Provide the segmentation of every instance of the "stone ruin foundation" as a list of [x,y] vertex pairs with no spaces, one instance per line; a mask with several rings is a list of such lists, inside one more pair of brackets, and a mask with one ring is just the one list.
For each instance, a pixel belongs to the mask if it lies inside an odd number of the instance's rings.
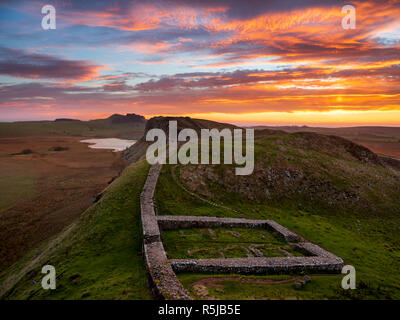
[[[156,164],[151,167],[140,198],[142,228],[143,236],[143,248],[146,266],[152,290],[155,296],[160,299],[173,300],[185,300],[192,299],[189,293],[182,285],[175,274],[179,272],[255,274],[282,274],[306,272],[311,273],[340,273],[343,266],[343,260],[335,255],[312,243],[304,240],[301,236],[271,220],[242,219],[238,218],[223,218],[200,216],[159,216],[155,214],[154,195],[155,189],[162,165]],[[296,249],[306,255],[301,257],[261,257],[202,259],[168,259],[162,241],[160,230],[169,230],[187,228],[211,228],[213,227],[226,227],[259,228],[271,230],[280,236],[287,242],[295,243]]]

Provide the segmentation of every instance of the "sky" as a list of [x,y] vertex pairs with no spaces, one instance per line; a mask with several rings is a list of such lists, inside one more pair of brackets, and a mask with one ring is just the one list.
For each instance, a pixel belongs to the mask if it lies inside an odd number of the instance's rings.
[[[148,118],[158,115],[188,116],[244,125],[300,125],[323,126],[378,125],[400,126],[400,1],[386,0],[353,1],[349,2],[334,0],[245,0],[148,0],[134,1],[104,0],[22,1],[17,0],[0,2],[0,121],[35,120],[62,118],[92,119],[103,118],[115,113],[138,113]],[[48,4],[54,6],[56,13],[56,29],[44,30],[42,26],[42,7]],[[354,29],[343,29],[342,20],[347,14],[341,10],[344,5],[353,5],[356,10],[356,24]]]

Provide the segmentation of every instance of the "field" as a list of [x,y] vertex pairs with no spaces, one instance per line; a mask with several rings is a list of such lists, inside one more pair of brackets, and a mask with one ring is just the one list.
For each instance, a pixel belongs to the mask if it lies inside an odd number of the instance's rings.
[[376,153],[400,159],[400,139],[383,138],[377,139],[365,138],[353,137],[349,137],[349,139],[368,148],[372,151]]
[[0,138],[0,188],[1,192],[0,209],[0,271],[14,262],[29,250],[36,247],[43,241],[56,234],[73,221],[90,205],[94,197],[105,188],[112,179],[117,177],[123,166],[120,154],[106,150],[90,149],[87,144],[78,142],[82,138],[72,137],[41,136],[35,137]]
[[46,136],[65,136],[86,137],[109,138],[120,138],[136,140],[142,136],[145,123],[143,122],[114,122],[109,118],[105,119],[101,119],[86,121],[40,121],[18,122],[0,122],[0,138],[11,137],[23,137]]
[[[0,274],[0,298],[5,299],[151,299],[147,284],[147,278],[142,255],[142,247],[139,196],[143,187],[149,167],[147,163],[143,161],[126,168],[121,176],[110,185],[106,193],[99,202],[92,206],[73,224],[48,242],[43,243],[39,248],[38,254],[33,250],[22,259],[4,272]],[[57,273],[57,291],[42,290],[40,283],[41,276],[41,266],[46,263],[55,266]]]

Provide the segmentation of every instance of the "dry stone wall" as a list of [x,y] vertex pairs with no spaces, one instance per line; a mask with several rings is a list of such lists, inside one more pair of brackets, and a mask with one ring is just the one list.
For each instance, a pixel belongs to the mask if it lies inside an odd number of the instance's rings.
[[300,240],[299,236],[293,232],[272,220],[259,220],[235,218],[222,218],[202,216],[157,216],[158,223],[160,228],[166,230],[185,228],[198,228],[221,227],[230,227],[253,228],[265,228],[277,233],[286,240],[290,242]]
[[154,208],[154,192],[161,169],[161,165],[153,165],[150,169],[140,199],[143,236],[143,247],[146,266],[152,290],[155,296],[161,299],[182,300],[191,299],[190,295],[183,287],[176,276],[167,258],[161,239],[160,232]]
[[187,300],[191,299],[190,295],[183,287],[172,268],[165,253],[162,242],[156,241],[155,242],[144,244],[144,253],[146,260],[146,266],[150,279],[152,289],[155,296],[161,299],[172,300]]
[[253,257],[251,258],[236,258],[214,259],[200,259],[196,260],[186,259],[181,259],[171,260],[172,269],[176,272],[218,273],[254,274],[286,274],[306,272],[307,273],[339,273],[344,263],[337,261],[333,261],[332,259],[323,257],[273,257],[269,258]]
[[302,242],[295,245],[297,249],[309,256],[301,257],[274,257],[266,258],[262,257],[242,258],[208,259],[177,259],[171,260],[172,269],[176,272],[198,272],[252,274],[268,274],[291,273],[307,272],[308,273],[339,273],[343,266],[343,260],[340,258],[316,245],[309,242]]
[[[192,272],[254,274],[298,273],[302,272],[311,273],[340,273],[344,263],[342,259],[314,244],[307,242],[299,235],[272,220],[265,220],[209,217],[201,216],[157,216],[155,211],[154,194],[157,182],[161,169],[161,165],[153,165],[149,171],[147,179],[140,197],[143,238],[144,255],[151,286],[154,293],[158,298],[178,300],[183,299],[191,299],[190,295],[183,287],[176,276],[176,272]],[[167,230],[185,228],[211,228],[214,227],[266,228],[278,234],[288,242],[296,242],[296,248],[307,256],[301,257],[261,257],[239,258],[209,259],[168,259],[162,243],[160,230]]]

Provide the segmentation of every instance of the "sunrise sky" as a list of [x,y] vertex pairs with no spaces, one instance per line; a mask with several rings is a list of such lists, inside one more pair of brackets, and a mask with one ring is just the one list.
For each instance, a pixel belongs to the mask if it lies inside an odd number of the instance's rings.
[[[133,112],[150,117],[154,115],[185,115],[238,124],[315,125],[327,126],[376,125],[400,126],[400,1],[380,0],[371,1],[275,0],[221,0],[108,1],[104,0],[88,1],[47,1],[1,1],[0,6],[0,121],[51,119],[65,117],[84,119],[102,118],[112,114]],[[56,10],[56,30],[42,30],[42,6],[52,4]],[[356,7],[356,29],[343,30],[342,25],[342,6],[350,4]]]

